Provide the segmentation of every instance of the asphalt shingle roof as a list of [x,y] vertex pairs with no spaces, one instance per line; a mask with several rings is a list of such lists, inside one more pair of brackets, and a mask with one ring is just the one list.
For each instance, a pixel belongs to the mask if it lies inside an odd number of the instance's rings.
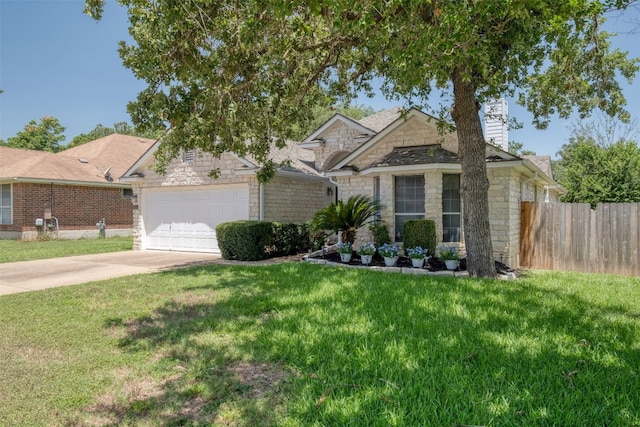
[[111,182],[105,176],[105,171],[109,168],[109,175],[114,182],[153,145],[154,140],[118,134],[114,134],[55,154],[41,151],[17,149],[6,147],[0,147],[0,178],[45,179],[60,181],[93,182],[100,183]]

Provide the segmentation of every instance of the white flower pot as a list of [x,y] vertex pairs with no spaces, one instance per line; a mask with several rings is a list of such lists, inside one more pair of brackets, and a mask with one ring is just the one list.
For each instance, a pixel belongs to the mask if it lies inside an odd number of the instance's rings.
[[398,259],[398,257],[384,257],[384,261],[386,266],[390,267],[395,266]]
[[361,255],[361,261],[363,265],[367,265],[371,264],[373,256],[374,255]]
[[448,270],[455,270],[458,266],[458,260],[445,260],[444,262]]
[[351,261],[352,255],[351,253],[348,254],[340,253],[340,257],[342,262],[344,263],[348,263]]
[[411,258],[412,266],[415,268],[420,268],[423,266],[424,262],[424,258]]

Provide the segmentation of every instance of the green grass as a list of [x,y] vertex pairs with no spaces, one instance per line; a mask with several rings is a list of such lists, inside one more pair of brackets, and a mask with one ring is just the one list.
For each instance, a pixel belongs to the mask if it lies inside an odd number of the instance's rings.
[[640,426],[640,279],[567,273],[534,272],[517,281],[492,281],[414,276],[304,264],[283,264],[271,266],[209,266],[0,297],[0,402],[0,425],[15,426],[155,426],[159,425],[284,426],[525,426]]
[[77,255],[94,254],[120,251],[131,250],[133,244],[132,237],[111,237],[106,239],[79,239],[75,240],[59,239],[40,241],[0,240],[0,263],[23,261],[62,257]]

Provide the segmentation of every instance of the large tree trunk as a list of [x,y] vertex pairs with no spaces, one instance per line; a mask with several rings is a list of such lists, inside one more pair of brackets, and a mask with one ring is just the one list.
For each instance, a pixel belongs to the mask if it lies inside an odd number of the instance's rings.
[[451,114],[456,126],[459,146],[459,154],[462,172],[461,179],[461,195],[463,203],[463,216],[464,232],[467,255],[467,269],[471,277],[484,277],[495,278],[496,274],[490,231],[488,194],[489,184],[486,168],[485,142],[479,112],[479,106],[475,98],[475,88],[472,82],[465,81],[460,70],[456,69],[452,76],[452,80],[454,92],[454,104]]

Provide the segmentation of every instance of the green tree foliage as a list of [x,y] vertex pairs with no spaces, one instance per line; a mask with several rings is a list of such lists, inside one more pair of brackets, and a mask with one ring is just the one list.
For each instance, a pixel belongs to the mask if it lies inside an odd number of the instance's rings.
[[536,155],[536,152],[535,152],[531,150],[525,149],[523,143],[522,143],[515,141],[509,141],[508,146],[508,152],[515,155],[520,157],[530,155]]
[[334,232],[342,231],[342,241],[353,243],[358,229],[365,225],[374,221],[376,214],[380,209],[380,204],[369,197],[364,195],[359,195],[349,198],[346,202],[338,199],[337,203],[333,203],[317,212],[311,221],[311,226],[313,230],[330,230]]
[[[627,59],[627,54],[611,49],[609,35],[602,31],[603,14],[609,9],[626,7],[624,0],[583,0],[567,1],[535,0],[511,1],[481,0],[471,1],[449,0],[416,1],[396,0],[316,0],[174,1],[140,2],[136,0],[118,0],[128,8],[135,46],[122,44],[119,51],[125,65],[148,86],[128,108],[135,125],[144,127],[166,125],[173,129],[155,155],[162,167],[184,148],[197,148],[218,155],[231,150],[240,155],[251,154],[264,165],[257,178],[264,180],[274,175],[277,166],[265,157],[272,142],[292,137],[296,127],[311,120],[314,106],[350,99],[356,93],[372,93],[372,80],[378,77],[383,94],[392,99],[406,99],[412,106],[423,107],[435,87],[452,95],[451,115],[458,135],[462,174],[463,213],[469,273],[473,276],[495,276],[490,230],[485,145],[478,104],[501,95],[515,96],[533,115],[536,126],[545,127],[553,113],[566,118],[576,109],[583,115],[597,107],[612,115],[625,117],[624,100],[617,76],[631,79],[638,70],[638,61]],[[85,11],[98,19],[101,15],[104,0],[86,0]]]
[[10,147],[44,151],[53,152],[59,152],[63,147],[59,144],[65,140],[64,131],[65,129],[56,118],[47,116],[42,118],[39,123],[34,120],[30,121],[24,128],[13,137],[8,138],[5,142],[0,142],[3,145]]
[[624,131],[624,135],[614,140],[616,124],[608,120],[605,127],[599,126],[595,123],[581,125],[574,129],[573,135],[558,153],[561,157],[556,163],[555,168],[556,180],[568,190],[562,200],[566,202],[589,203],[593,208],[599,203],[613,202],[617,203],[630,202],[640,202],[640,149],[635,141],[629,140],[629,127]]
[[94,129],[89,132],[78,135],[72,139],[66,148],[71,148],[104,137],[117,133],[128,135],[135,135],[133,127],[129,124],[125,122],[118,122],[112,127],[106,127],[101,124],[96,125]]
[[159,138],[164,132],[164,130],[159,131],[155,130],[140,131],[127,122],[117,122],[111,127],[106,127],[99,123],[91,132],[81,134],[73,138],[69,144],[64,148],[71,148],[115,133],[119,134],[137,136],[155,139]]

